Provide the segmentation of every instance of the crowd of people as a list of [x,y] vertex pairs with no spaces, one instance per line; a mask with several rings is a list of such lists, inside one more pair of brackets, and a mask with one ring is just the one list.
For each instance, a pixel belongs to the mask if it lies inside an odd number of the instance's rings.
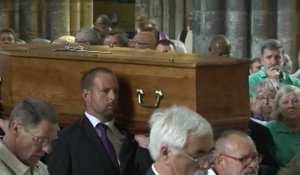
[[[285,52],[281,43],[273,38],[262,43],[260,56],[251,60],[249,68],[249,94],[250,98],[249,133],[233,130],[224,131],[218,137],[214,138],[213,128],[206,118],[186,107],[175,105],[155,110],[149,120],[150,132],[149,136],[138,135],[134,136],[115,123],[115,117],[118,106],[119,85],[117,77],[109,68],[97,67],[85,72],[80,81],[81,95],[85,107],[81,118],[69,127],[59,130],[57,113],[51,105],[40,99],[28,99],[17,104],[11,112],[9,120],[0,120],[0,127],[3,131],[0,143],[0,174],[7,175],[19,174],[24,175],[46,174],[61,175],[80,175],[84,174],[95,175],[101,174],[110,175],[214,175],[294,175],[299,174],[300,142],[300,81],[296,74],[292,74],[291,60]],[[143,17],[136,17],[136,33],[131,40],[125,32],[110,27],[110,19],[105,15],[99,15],[96,19],[93,28],[81,28],[75,36],[63,36],[51,42],[53,44],[62,44],[71,43],[101,45],[107,45],[111,47],[131,47],[156,50],[162,52],[186,52],[184,45],[181,41],[170,40],[166,34],[156,29],[155,22],[147,20]],[[208,47],[209,55],[230,57],[231,43],[223,34],[213,37]],[[0,33],[0,44],[16,44],[18,39],[12,29],[2,29]],[[187,29],[182,35],[187,35],[192,26],[189,22]],[[180,36],[180,40],[187,41],[183,40],[184,36]]]

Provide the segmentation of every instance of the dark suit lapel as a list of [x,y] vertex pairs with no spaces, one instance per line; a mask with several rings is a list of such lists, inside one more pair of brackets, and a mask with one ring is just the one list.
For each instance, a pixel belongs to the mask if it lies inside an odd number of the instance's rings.
[[119,155],[119,159],[121,163],[120,166],[121,174],[125,174],[125,170],[127,169],[128,164],[132,163],[135,151],[137,146],[133,140],[133,139],[129,133],[127,132],[121,131],[121,133],[125,136],[122,142],[122,146]]
[[91,123],[85,115],[84,116],[81,121],[80,124],[82,127],[84,131],[83,133],[85,134],[87,139],[88,139],[96,146],[98,151],[99,151],[99,156],[101,156],[101,159],[106,159],[106,166],[110,169],[112,174],[114,174],[114,168],[112,162],[105,151],[103,144],[102,144],[98,135],[95,129]]

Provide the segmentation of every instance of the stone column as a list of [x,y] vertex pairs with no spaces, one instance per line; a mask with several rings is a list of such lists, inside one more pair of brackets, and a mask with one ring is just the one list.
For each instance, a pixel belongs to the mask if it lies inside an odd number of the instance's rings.
[[176,0],[175,3],[176,3],[175,7],[174,11],[175,9],[175,35],[174,39],[178,38],[177,37],[180,33],[185,27],[185,20],[187,15],[185,13],[185,8],[184,10],[185,5],[183,0]]
[[27,42],[28,42],[32,39],[38,37],[38,0],[23,0],[19,2],[19,27],[20,29],[19,34],[20,38]]
[[40,37],[43,38],[48,39],[47,36],[47,29],[48,31],[47,26],[48,28],[47,23],[47,1],[49,0],[40,0],[39,3],[39,13],[38,17],[39,25]]
[[70,34],[73,36],[75,36],[77,32],[78,30],[79,32],[80,26],[80,0],[70,0]]
[[156,21],[156,27],[160,32],[162,29],[163,16],[162,13],[163,9],[162,8],[162,1],[160,0],[151,0],[150,4],[149,13],[150,11],[149,15],[150,19],[152,19]]
[[0,26],[1,30],[3,28],[12,28],[12,20],[11,22],[12,13],[13,1],[9,0],[1,0],[0,3]]
[[93,19],[93,0],[81,0],[81,27],[92,27],[93,25],[94,20]]
[[247,6],[248,0],[226,0],[226,35],[230,41],[231,43],[231,50],[232,56],[245,58],[247,57],[248,45],[247,30],[248,32],[248,17]]
[[152,1],[148,0],[136,0],[135,7],[135,15],[138,16],[144,16],[148,18],[150,17],[150,2]]
[[69,35],[70,29],[70,15],[69,10],[70,12],[69,6],[70,8],[69,0],[50,0],[52,1],[48,1],[47,8],[47,15],[48,21],[47,19],[48,25],[47,24],[49,31],[47,32],[48,36],[47,38],[51,39],[49,40],[54,40],[63,35]]
[[293,63],[293,65],[298,65],[296,46],[296,29],[297,25],[296,10],[296,0],[288,0],[290,1],[282,0],[277,0],[278,4],[277,5],[278,9],[277,26],[277,36],[278,38],[282,43],[285,49],[285,51],[290,57]]
[[221,0],[193,0],[193,53],[197,53],[198,54],[203,55],[208,53],[208,45],[212,37],[219,34],[225,34],[225,15],[224,8],[225,4],[223,4],[227,1]]
[[173,0],[164,0],[163,3],[163,31],[171,38],[175,38],[175,13],[176,15],[175,8],[175,2],[174,4]]
[[251,51],[250,56],[251,58],[255,57],[260,56],[260,50],[262,42],[266,40],[271,38],[276,39],[277,37],[276,31],[277,29],[277,1],[269,0],[252,0],[251,3],[251,35],[249,39],[251,42]]
[[[19,37],[19,0],[13,0],[11,1],[12,5],[12,12],[10,20],[11,22],[11,29],[12,27],[18,36],[16,37]],[[1,12],[3,10],[0,10],[0,14]]]

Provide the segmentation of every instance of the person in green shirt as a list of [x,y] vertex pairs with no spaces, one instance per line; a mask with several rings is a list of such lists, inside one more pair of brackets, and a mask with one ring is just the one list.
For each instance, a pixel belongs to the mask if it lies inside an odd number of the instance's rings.
[[299,88],[300,88],[300,80],[295,77],[292,76],[287,73],[282,71],[283,61],[283,48],[281,44],[278,40],[273,39],[269,39],[264,42],[261,48],[261,60],[263,67],[261,70],[249,76],[249,91],[250,97],[253,97],[255,93],[254,91],[256,84],[267,78],[273,79],[279,82],[280,85],[293,85]]
[[276,161],[280,167],[285,167],[289,163],[296,153],[299,147],[300,143],[300,89],[294,86],[290,85],[286,85],[281,88],[278,93],[276,97],[275,102],[274,116],[275,120],[271,121],[267,125],[272,135],[274,143]]

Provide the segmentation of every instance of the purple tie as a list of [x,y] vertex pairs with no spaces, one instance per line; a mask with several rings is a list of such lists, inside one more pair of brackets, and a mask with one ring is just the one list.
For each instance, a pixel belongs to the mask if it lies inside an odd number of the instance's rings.
[[96,127],[99,132],[100,130],[100,133],[98,132],[99,137],[100,135],[101,141],[105,149],[107,154],[110,158],[112,161],[114,165],[114,168],[116,175],[120,175],[119,163],[118,162],[116,153],[114,148],[111,142],[108,138],[107,133],[108,126],[102,123],[98,123]]

